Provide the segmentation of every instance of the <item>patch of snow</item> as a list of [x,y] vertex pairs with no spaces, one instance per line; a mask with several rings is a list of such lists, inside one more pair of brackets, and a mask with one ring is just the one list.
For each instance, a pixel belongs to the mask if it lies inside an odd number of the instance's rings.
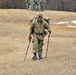
[[58,24],[63,25],[64,24],[68,24],[68,22],[57,22],[59,23],[55,23]]
[[74,21],[71,21],[71,23],[76,24],[76,20],[72,20]]

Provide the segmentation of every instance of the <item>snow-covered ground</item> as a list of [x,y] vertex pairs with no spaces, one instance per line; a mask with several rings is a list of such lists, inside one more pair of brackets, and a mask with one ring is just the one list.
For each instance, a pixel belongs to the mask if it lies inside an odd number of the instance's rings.
[[63,22],[62,21],[55,23],[58,25],[62,25],[70,23],[68,22]]
[[71,23],[76,24],[76,20],[72,20],[74,21],[71,21]]

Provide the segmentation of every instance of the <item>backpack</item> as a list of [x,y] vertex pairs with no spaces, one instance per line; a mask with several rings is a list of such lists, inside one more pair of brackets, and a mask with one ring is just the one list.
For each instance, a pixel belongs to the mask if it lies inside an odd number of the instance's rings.
[[[42,19],[47,22],[49,25],[50,23],[50,18],[49,17],[46,17]],[[33,17],[35,18],[31,19],[29,23],[31,24],[34,20],[37,20],[37,17]]]

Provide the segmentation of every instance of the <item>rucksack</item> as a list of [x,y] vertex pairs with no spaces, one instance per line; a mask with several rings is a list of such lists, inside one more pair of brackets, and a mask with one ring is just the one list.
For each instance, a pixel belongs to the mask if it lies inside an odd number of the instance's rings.
[[[49,17],[46,17],[42,19],[48,23],[49,26],[50,22],[50,18]],[[37,17],[34,17],[34,18],[30,20],[30,24],[35,20],[37,20]]]

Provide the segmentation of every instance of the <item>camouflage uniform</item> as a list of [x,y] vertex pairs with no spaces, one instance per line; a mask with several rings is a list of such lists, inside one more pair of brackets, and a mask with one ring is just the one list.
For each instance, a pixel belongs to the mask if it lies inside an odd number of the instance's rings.
[[26,2],[26,9],[29,9],[29,0],[24,1]]
[[32,39],[33,47],[33,53],[38,53],[38,56],[42,56],[42,50],[43,52],[42,46],[43,48],[44,42],[43,43],[44,40],[45,35],[44,37],[45,34],[44,33],[46,28],[49,32],[51,32],[50,28],[47,22],[43,20],[41,21],[43,22],[37,22],[39,21],[35,20],[31,23],[30,31],[30,35],[33,35],[33,41]]
[[45,7],[46,0],[40,0],[39,6],[39,10],[42,11],[44,11]]

